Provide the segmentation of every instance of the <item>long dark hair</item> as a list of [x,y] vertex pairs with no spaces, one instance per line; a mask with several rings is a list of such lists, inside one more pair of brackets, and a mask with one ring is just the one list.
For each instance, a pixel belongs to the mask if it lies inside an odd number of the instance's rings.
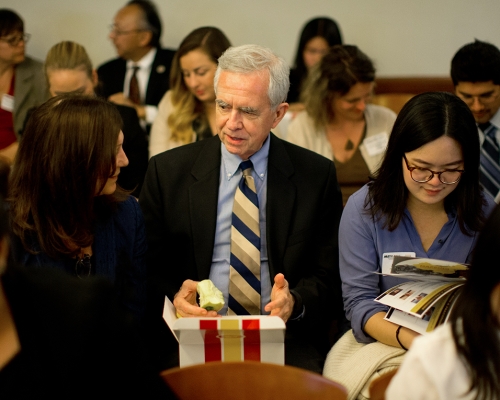
[[500,247],[500,206],[497,206],[488,220],[480,234],[474,251],[468,279],[453,310],[451,318],[453,339],[459,356],[465,365],[471,379],[471,385],[470,390],[477,390],[477,399],[490,399],[499,397],[500,389],[500,359],[499,322],[491,307],[491,293],[500,283],[500,268],[493,262],[497,257],[497,252]]
[[366,203],[374,218],[386,217],[385,227],[392,231],[397,227],[404,213],[408,195],[408,190],[405,184],[402,166],[403,155],[443,136],[447,136],[457,141],[462,151],[465,171],[455,190],[445,198],[445,208],[447,212],[454,210],[456,211],[461,231],[468,235],[480,229],[485,219],[482,210],[484,199],[479,182],[479,139],[473,115],[465,103],[453,94],[444,92],[429,92],[417,95],[407,102],[398,115],[392,130],[384,159],[374,181],[370,184]]
[[301,83],[307,75],[307,68],[304,62],[303,54],[306,44],[315,37],[321,37],[325,39],[330,46],[338,45],[343,43],[340,30],[337,24],[333,19],[326,17],[319,17],[310,20],[306,23],[301,32],[294,63],[294,67],[297,74],[300,78]]
[[121,127],[121,118],[115,106],[105,100],[88,96],[62,95],[50,99],[34,111],[28,122],[18,149],[9,187],[9,197],[13,231],[21,240],[26,250],[35,252],[32,248],[34,238],[38,241],[41,250],[49,256],[56,259],[64,255],[74,256],[78,252],[80,247],[86,247],[92,244],[93,226],[97,210],[101,212],[126,198],[126,193],[118,187],[113,195],[97,196],[103,189],[110,175],[114,175],[116,167],[116,149],[118,137]]

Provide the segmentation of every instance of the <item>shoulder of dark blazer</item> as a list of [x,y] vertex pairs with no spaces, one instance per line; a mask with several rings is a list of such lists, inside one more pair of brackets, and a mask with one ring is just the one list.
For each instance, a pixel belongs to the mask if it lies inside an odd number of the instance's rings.
[[110,60],[100,65],[97,69],[99,77],[100,79],[102,74],[116,74],[116,71],[121,69],[124,71],[126,68],[126,60],[122,58],[117,58]]
[[162,63],[166,63],[170,66],[171,63],[175,55],[176,51],[172,49],[162,48],[158,48],[157,51],[155,58],[152,65],[156,65]]

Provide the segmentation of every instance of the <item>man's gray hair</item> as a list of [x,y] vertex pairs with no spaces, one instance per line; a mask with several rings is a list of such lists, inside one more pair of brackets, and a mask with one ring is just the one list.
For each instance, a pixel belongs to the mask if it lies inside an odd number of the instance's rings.
[[239,73],[243,74],[267,70],[269,73],[269,80],[268,95],[270,102],[271,109],[274,111],[282,102],[286,101],[289,88],[289,67],[283,58],[276,55],[268,48],[257,45],[250,44],[236,47],[229,47],[218,60],[218,65],[214,80],[214,87],[216,92],[221,71]]

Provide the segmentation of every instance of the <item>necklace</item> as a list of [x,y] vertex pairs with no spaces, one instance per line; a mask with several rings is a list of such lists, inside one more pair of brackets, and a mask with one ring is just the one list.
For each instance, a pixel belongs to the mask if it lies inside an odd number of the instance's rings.
[[353,149],[354,147],[354,143],[349,139],[348,139],[344,148],[347,151],[349,151]]
[[78,257],[77,260],[75,267],[75,271],[77,276],[81,279],[88,278],[91,274],[91,256],[92,255],[84,253],[82,257]]

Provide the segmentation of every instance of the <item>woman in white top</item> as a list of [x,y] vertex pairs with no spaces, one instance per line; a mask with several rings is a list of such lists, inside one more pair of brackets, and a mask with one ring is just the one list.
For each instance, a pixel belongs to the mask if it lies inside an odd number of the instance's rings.
[[231,44],[222,31],[214,27],[201,27],[191,32],[182,42],[173,60],[170,77],[170,89],[164,96],[158,106],[158,113],[152,126],[149,145],[149,158],[166,150],[209,137],[216,134],[215,123],[215,95],[213,83],[218,59]]
[[291,142],[316,152],[334,161],[345,204],[349,196],[368,182],[369,176],[375,172],[384,155],[389,135],[396,117],[394,112],[385,107],[369,104],[375,84],[375,69],[371,60],[354,45],[336,45],[331,48],[309,75],[302,93],[302,100],[305,105],[305,111],[300,112],[289,125],[286,139]]
[[500,245],[500,206],[497,206],[481,232],[474,253],[469,276],[454,309],[449,323],[422,337],[415,339],[398,372],[391,382],[386,394],[386,399],[500,399],[500,268],[498,268],[498,249]]

